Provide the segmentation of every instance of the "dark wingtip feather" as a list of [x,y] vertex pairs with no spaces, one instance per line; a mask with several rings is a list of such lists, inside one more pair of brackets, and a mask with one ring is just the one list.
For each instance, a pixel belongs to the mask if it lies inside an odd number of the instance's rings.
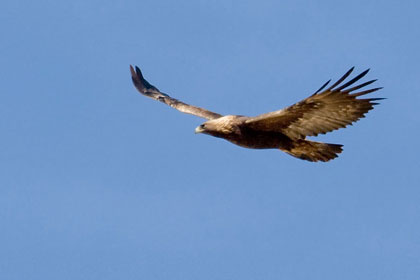
[[384,100],[388,98],[371,98],[368,100],[373,101],[380,100]]
[[[387,98],[372,98],[368,99],[364,99],[367,100],[370,102],[373,101],[377,101],[384,100]],[[372,103],[370,104],[375,104],[375,105],[380,103]]]
[[356,66],[352,66],[346,73],[345,75],[349,76],[347,75],[349,75],[354,71],[355,67]]
[[328,85],[331,80],[332,79],[329,80],[320,87],[313,95],[317,94],[318,93]]
[[351,85],[356,82],[362,78],[368,73],[370,69],[368,69],[364,71],[358,75],[354,78],[349,81],[341,86],[333,90],[337,91],[340,91],[345,88]]
[[[134,69],[132,65],[130,65],[130,69],[132,80],[133,83],[137,90],[138,90],[142,93],[144,93],[145,88],[143,83],[142,82],[142,76],[137,74],[139,73],[137,71],[138,67],[136,65],[136,70]],[[141,75],[141,72],[140,73]]]
[[354,66],[352,67],[337,81],[331,86],[326,90],[331,90],[345,80],[353,71],[355,67]]
[[139,77],[143,80],[144,80],[144,78],[140,69],[138,66],[135,66],[136,72]]
[[367,99],[363,99],[368,101],[370,105],[375,106],[373,105],[378,105],[381,103],[377,102],[371,102],[373,101],[377,101],[384,100],[387,98],[371,98]]
[[375,88],[367,90],[361,92],[353,93],[355,94],[350,94],[350,96],[355,97],[356,97],[368,94],[369,93],[371,93],[379,90],[383,88],[384,87],[379,87]]
[[135,66],[135,71],[132,65],[130,65],[130,70],[132,77],[134,77],[142,81],[144,80],[144,78],[141,71],[138,66]]
[[138,77],[132,65],[130,65],[130,69],[131,75],[133,82],[133,84],[135,80],[138,80]]
[[364,87],[373,83],[377,81],[377,79],[373,79],[375,80],[371,80],[367,82],[361,84],[345,90],[342,91],[345,93],[349,93],[356,90]]
[[139,67],[135,66],[135,71],[132,65],[130,65],[130,70],[132,77],[132,79],[133,83],[138,90],[142,93],[145,93],[149,91],[155,91],[159,92],[159,90],[154,86],[149,83],[143,76],[141,71]]

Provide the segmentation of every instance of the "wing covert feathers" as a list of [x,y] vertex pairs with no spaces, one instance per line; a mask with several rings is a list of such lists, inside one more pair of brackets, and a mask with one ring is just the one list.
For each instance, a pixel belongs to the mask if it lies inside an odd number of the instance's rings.
[[166,94],[159,91],[156,87],[152,85],[144,78],[140,69],[136,65],[135,70],[130,64],[130,70],[132,78],[133,83],[137,90],[144,95],[151,98],[161,102],[174,108],[184,113],[192,114],[193,115],[207,119],[215,119],[221,117],[222,115],[209,111],[205,109],[187,104],[173,98]]
[[373,80],[357,85],[353,85],[368,73],[369,69],[363,72],[347,82],[342,84],[353,71],[354,67],[348,71],[336,82],[328,88],[321,92],[326,87],[328,82],[323,85],[315,94],[291,106],[281,110],[260,115],[247,120],[246,125],[252,129],[268,131],[275,131],[283,133],[292,138],[299,139],[303,139],[307,136],[315,136],[319,134],[323,134],[344,127],[357,121],[361,118],[378,103],[373,102],[384,98],[372,98],[358,99],[357,97],[372,93],[382,88],[380,87],[358,91],[366,86],[375,82],[377,80]]

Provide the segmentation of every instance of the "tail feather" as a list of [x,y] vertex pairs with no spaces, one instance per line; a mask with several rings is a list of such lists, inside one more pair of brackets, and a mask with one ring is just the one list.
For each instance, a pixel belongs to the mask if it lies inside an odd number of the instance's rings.
[[335,158],[339,156],[337,155],[342,152],[342,145],[336,144],[323,143],[306,140],[301,139],[294,142],[292,146],[286,150],[287,149],[281,149],[291,155],[295,157],[313,162],[321,161],[326,162]]

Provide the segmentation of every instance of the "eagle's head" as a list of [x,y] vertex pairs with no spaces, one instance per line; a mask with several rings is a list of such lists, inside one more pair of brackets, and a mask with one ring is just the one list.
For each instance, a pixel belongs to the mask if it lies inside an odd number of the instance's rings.
[[238,123],[239,116],[228,115],[223,117],[207,121],[199,126],[195,129],[195,133],[201,133],[208,134],[214,136],[223,138],[230,134],[240,133],[240,130],[238,126],[239,122]]

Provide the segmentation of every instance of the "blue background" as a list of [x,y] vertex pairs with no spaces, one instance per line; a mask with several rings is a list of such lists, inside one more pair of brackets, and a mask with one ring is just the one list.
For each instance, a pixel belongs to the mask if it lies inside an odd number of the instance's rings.
[[[45,0],[33,1],[3,0],[0,5],[0,156],[0,276],[4,279],[420,279],[420,200],[419,119],[420,5],[418,1],[207,1],[201,0],[155,1],[65,1]],[[330,78],[337,79],[353,65],[357,73],[371,67],[367,79],[380,78],[375,85],[385,87],[371,97],[388,97],[355,126],[316,138],[321,141],[344,144],[344,151],[339,158],[328,163],[312,163],[299,160],[275,150],[247,150],[205,135],[194,135],[194,128],[204,120],[177,111],[138,94],[130,82],[129,64],[139,65],[148,80],[162,91],[182,100],[224,114],[256,115],[288,106],[308,96]]]

